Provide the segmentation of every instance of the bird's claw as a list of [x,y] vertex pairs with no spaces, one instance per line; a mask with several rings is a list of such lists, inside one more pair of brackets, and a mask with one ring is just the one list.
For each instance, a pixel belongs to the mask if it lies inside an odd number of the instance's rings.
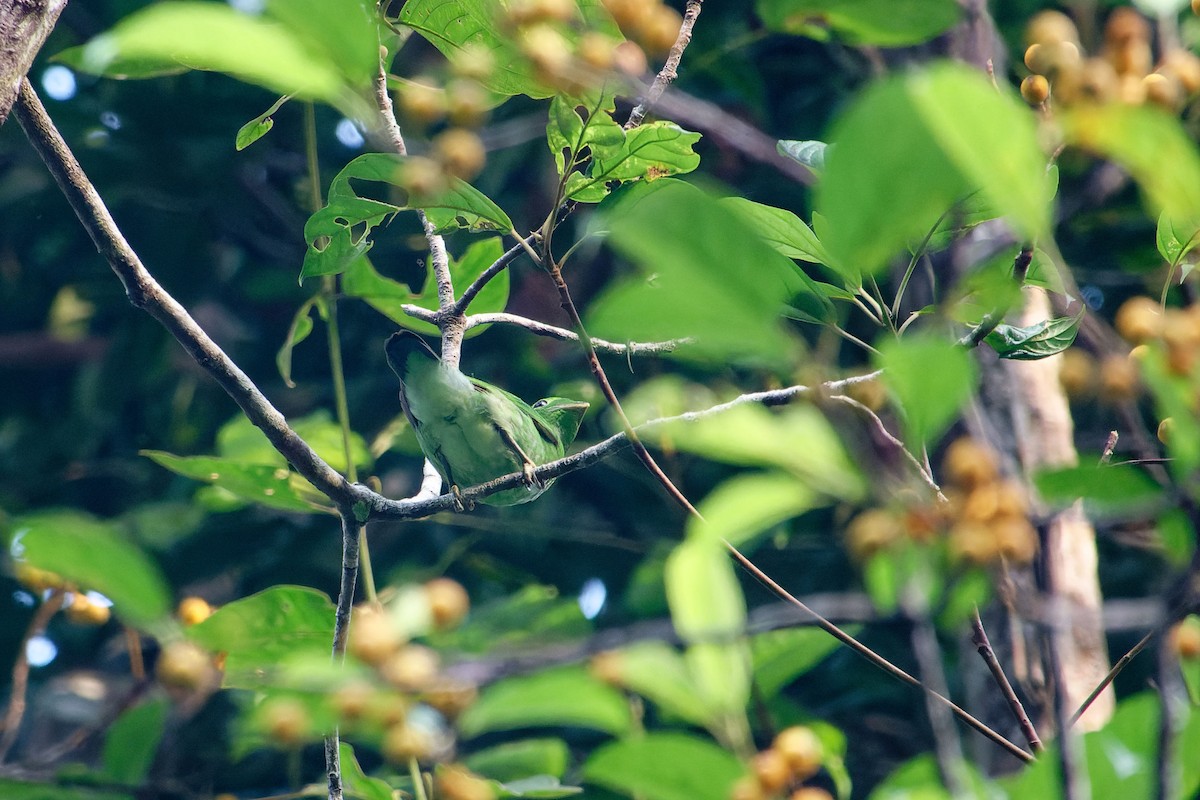
[[452,506],[454,511],[458,513],[474,509],[475,505],[474,501],[465,499],[457,485],[451,485],[450,490],[452,498]]
[[543,482],[539,479],[535,473],[535,467],[531,462],[526,462],[522,468],[522,473],[525,485],[530,489],[539,489],[544,488]]

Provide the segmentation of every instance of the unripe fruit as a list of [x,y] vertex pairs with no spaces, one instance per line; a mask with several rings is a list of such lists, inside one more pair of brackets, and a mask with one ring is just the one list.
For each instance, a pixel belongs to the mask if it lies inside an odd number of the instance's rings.
[[1192,615],[1182,621],[1172,628],[1170,635],[1170,641],[1177,655],[1182,659],[1193,659],[1200,658],[1200,617]]
[[470,607],[469,596],[461,584],[450,578],[438,578],[425,583],[424,590],[429,604],[431,616],[436,629],[443,630],[456,626],[466,617]]
[[213,612],[213,608],[202,597],[190,596],[181,600],[177,607],[176,614],[180,621],[186,626],[197,624],[207,619]]
[[1130,400],[1137,396],[1139,385],[1139,376],[1137,366],[1128,358],[1123,358],[1119,356],[1110,356],[1103,361],[1100,368],[1100,393],[1103,398],[1111,402],[1118,402]]
[[84,594],[76,593],[72,595],[71,603],[66,607],[65,612],[67,619],[76,624],[98,626],[107,623],[111,618],[111,609],[107,606],[96,603]]
[[598,653],[590,659],[588,669],[590,674],[595,678],[609,685],[619,687],[623,685],[624,675],[623,665],[625,660],[620,650],[611,650]]
[[422,694],[422,700],[445,716],[452,719],[459,715],[473,704],[478,699],[478,690],[471,684],[440,680]]
[[453,59],[452,68],[455,74],[461,78],[477,81],[483,81],[491,77],[495,68],[495,59],[490,49],[484,45],[469,43],[458,50]]
[[421,760],[430,758],[433,749],[430,737],[423,730],[401,723],[388,729],[380,746],[380,751],[384,758],[395,764],[405,764],[411,759]]
[[307,708],[297,698],[277,697],[266,700],[259,712],[260,723],[265,733],[274,741],[285,746],[293,747],[302,743],[311,737],[311,718]]
[[214,679],[214,668],[209,654],[197,645],[189,641],[183,640],[169,643],[161,653],[156,664],[155,671],[158,682],[166,687],[189,690],[199,689],[209,684]]
[[1079,41],[1078,31],[1073,21],[1067,15],[1057,11],[1047,10],[1035,14],[1026,25],[1025,36],[1027,43],[1046,43],[1069,42],[1078,45]]
[[966,489],[972,488],[995,479],[999,470],[996,457],[990,449],[969,437],[962,437],[953,442],[947,449],[943,458],[943,469],[948,480]]
[[1079,91],[1084,98],[1100,103],[1109,101],[1116,97],[1119,86],[1117,73],[1113,67],[1108,61],[1098,58],[1090,58],[1083,63],[1080,75]]
[[461,767],[452,766],[438,772],[436,783],[438,790],[438,796],[447,800],[496,800],[496,791],[491,783]]
[[1112,47],[1105,52],[1107,60],[1111,64],[1118,75],[1130,75],[1141,78],[1149,72],[1153,62],[1152,52],[1149,43],[1144,41],[1130,41]]
[[1173,75],[1179,82],[1186,94],[1191,95],[1200,90],[1200,58],[1189,51],[1178,49],[1172,49],[1163,57],[1160,71],[1168,75]]
[[792,780],[792,771],[785,756],[773,749],[768,749],[756,754],[751,761],[751,768],[760,786],[766,794],[776,794],[786,787]]
[[824,748],[822,742],[810,728],[802,726],[792,726],[781,731],[773,741],[772,748],[783,755],[797,780],[804,780],[817,772],[824,759]]
[[1084,399],[1094,392],[1097,377],[1095,361],[1087,352],[1079,348],[1073,347],[1063,352],[1059,367],[1059,376],[1060,382],[1069,397],[1074,400]]
[[1050,97],[1050,83],[1043,75],[1035,74],[1027,77],[1021,82],[1020,91],[1022,96],[1029,105],[1038,106],[1045,102]]
[[354,610],[350,626],[348,646],[350,653],[363,662],[375,666],[382,663],[402,646],[405,640],[383,613],[375,609],[367,607],[361,607]]
[[834,800],[831,794],[823,788],[814,786],[799,787],[789,796],[789,800]]
[[981,523],[963,522],[951,529],[949,537],[950,550],[957,558],[976,564],[986,564],[996,559],[999,554],[998,542],[987,525]]
[[618,72],[631,77],[639,77],[645,74],[648,68],[648,61],[645,53],[635,42],[625,41],[618,44],[613,51],[613,66]]
[[1018,517],[1007,517],[991,522],[992,530],[999,553],[1014,563],[1023,564],[1031,562],[1038,549],[1038,538],[1036,530],[1028,520]]
[[1124,302],[1118,310],[1114,320],[1114,325],[1119,334],[1132,344],[1139,344],[1160,335],[1164,324],[1164,316],[1158,302],[1146,296],[1135,296]]
[[1104,33],[1106,43],[1110,45],[1120,45],[1132,42],[1149,42],[1151,33],[1150,24],[1142,15],[1133,8],[1128,6],[1121,6],[1113,10],[1106,23]]
[[641,26],[642,22],[652,7],[652,3],[648,0],[602,0],[603,4],[612,16],[614,20],[621,29],[627,33],[636,30]]
[[427,647],[416,645],[407,645],[389,657],[380,667],[380,675],[392,685],[404,691],[420,691],[431,686],[437,677],[440,661],[436,653]]
[[440,120],[446,115],[446,100],[444,91],[436,87],[432,78],[416,78],[402,87],[399,92],[399,105],[408,116],[420,123],[432,123]]
[[1078,47],[1070,42],[1059,42],[1057,43],[1036,43],[1029,46],[1026,50],[1024,56],[1024,63],[1030,71],[1037,74],[1053,76],[1064,69],[1077,67],[1081,61],[1080,53]]
[[488,95],[481,85],[473,80],[462,79],[454,81],[446,88],[447,106],[447,117],[456,125],[475,127],[482,123],[487,113]]
[[1174,420],[1170,417],[1166,417],[1160,421],[1156,431],[1156,436],[1160,442],[1166,445],[1170,443],[1171,432],[1174,425]]
[[417,199],[439,195],[449,187],[448,176],[438,162],[430,158],[417,156],[408,158],[405,163],[404,172],[402,178],[404,187]]
[[766,795],[755,777],[751,776],[744,776],[736,781],[732,786],[730,792],[730,800],[764,800]]
[[548,25],[540,24],[525,29],[520,33],[519,44],[521,51],[533,64],[539,76],[553,78],[562,73],[569,64],[571,57],[571,51],[567,41],[558,31]]
[[65,585],[64,579],[56,573],[35,567],[24,561],[16,563],[14,570],[14,575],[17,581],[32,591],[40,593],[48,589],[62,589]]
[[675,43],[678,37],[683,20],[678,11],[666,5],[652,5],[649,11],[637,27],[635,35],[647,52],[658,55],[666,54]]
[[356,680],[345,684],[337,689],[331,697],[331,705],[340,719],[347,722],[353,722],[362,719],[371,708],[377,697],[377,692],[370,684],[360,680]]
[[847,547],[851,555],[858,560],[865,560],[904,537],[904,528],[902,522],[890,512],[880,509],[870,509],[861,513],[852,520],[846,530]]
[[588,32],[581,37],[577,45],[577,54],[583,63],[592,69],[599,71],[606,71],[613,66],[615,41],[609,37],[596,32]]

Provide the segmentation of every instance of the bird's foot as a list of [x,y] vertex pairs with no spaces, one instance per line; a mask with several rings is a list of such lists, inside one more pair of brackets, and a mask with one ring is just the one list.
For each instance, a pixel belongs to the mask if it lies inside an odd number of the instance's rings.
[[457,485],[450,486],[450,492],[452,496],[453,508],[455,512],[460,513],[474,509],[475,504],[473,500],[465,499]]
[[522,471],[525,485],[529,489],[540,489],[544,488],[544,483],[539,479],[535,473],[535,465],[527,461],[523,464]]

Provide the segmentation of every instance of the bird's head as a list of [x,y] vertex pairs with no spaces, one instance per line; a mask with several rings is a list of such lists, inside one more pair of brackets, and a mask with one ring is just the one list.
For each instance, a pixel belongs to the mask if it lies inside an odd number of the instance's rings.
[[583,401],[558,397],[549,397],[537,401],[532,406],[536,413],[557,430],[561,438],[562,446],[567,447],[575,438],[590,403]]

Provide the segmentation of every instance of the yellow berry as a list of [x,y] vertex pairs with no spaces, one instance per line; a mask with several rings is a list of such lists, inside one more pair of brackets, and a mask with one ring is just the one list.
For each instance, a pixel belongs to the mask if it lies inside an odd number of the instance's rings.
[[1100,394],[1102,398],[1111,402],[1119,402],[1133,399],[1138,394],[1139,384],[1138,367],[1128,358],[1123,358],[1119,356],[1110,356],[1101,363],[1100,370]]
[[495,69],[495,59],[490,49],[484,45],[473,43],[468,43],[458,50],[453,59],[452,68],[455,74],[461,78],[477,81],[484,81],[491,77]]
[[1014,563],[1022,564],[1031,562],[1037,551],[1039,543],[1037,531],[1029,521],[1022,517],[1007,517],[993,521],[992,530],[999,553]]
[[1050,76],[1056,76],[1061,70],[1077,67],[1081,61],[1080,53],[1078,47],[1070,42],[1056,42],[1052,43],[1034,43],[1027,48],[1024,55],[1024,63],[1033,73]]
[[645,52],[635,42],[625,41],[618,44],[613,51],[613,66],[619,72],[630,77],[639,77],[645,74],[648,68],[648,62]]
[[259,712],[260,723],[265,733],[275,742],[289,747],[299,745],[311,737],[311,718],[307,708],[298,699],[287,697],[278,697],[265,700]]
[[482,123],[488,111],[488,95],[481,85],[474,80],[460,79],[450,83],[446,88],[447,115],[450,121],[456,125],[475,127]]
[[1170,417],[1166,417],[1162,419],[1157,427],[1156,434],[1159,441],[1165,445],[1169,444],[1172,429],[1174,425],[1174,420]]
[[646,15],[638,24],[635,35],[647,52],[658,55],[666,54],[675,43],[678,37],[683,20],[678,11],[666,5],[652,5]]
[[991,449],[969,437],[963,437],[954,441],[947,449],[943,457],[943,467],[947,480],[965,489],[969,489],[995,479],[999,471],[997,459]]
[[436,782],[438,790],[438,796],[447,800],[495,800],[496,792],[492,784],[488,781],[459,766],[452,765],[438,772]]
[[438,679],[430,688],[426,689],[421,698],[425,703],[449,718],[455,718],[472,705],[478,697],[478,691],[475,686],[469,684]]
[[437,677],[440,661],[436,653],[431,649],[418,645],[407,645],[390,656],[379,667],[381,676],[396,688],[406,691],[420,691],[431,686]]
[[159,683],[169,688],[191,690],[202,688],[210,683],[215,677],[215,672],[210,655],[197,645],[189,641],[183,640],[172,642],[165,647],[159,656],[154,670]]
[[552,78],[559,76],[568,66],[571,58],[571,51],[567,40],[554,28],[544,24],[539,24],[522,30],[519,39],[520,50],[531,62],[540,76]]
[[625,32],[630,32],[639,29],[645,16],[649,13],[653,5],[649,0],[602,0],[603,4],[612,16],[617,25]]
[[781,731],[773,741],[772,748],[783,755],[796,779],[804,780],[817,772],[824,759],[824,748],[822,742],[810,728],[803,726],[792,726]]
[[786,787],[792,780],[792,771],[785,756],[773,748],[757,753],[751,761],[751,768],[760,786],[766,794],[776,794]]
[[623,685],[624,677],[624,666],[625,660],[623,654],[618,650],[602,651],[592,657],[589,663],[589,671],[592,676],[601,681],[610,685],[619,687]]
[[1191,0],[1191,8],[1194,14],[1200,15],[1200,0]]
[[834,800],[831,794],[823,788],[814,786],[805,786],[797,789],[790,794],[788,800]]
[[440,120],[446,115],[446,99],[444,91],[436,87],[432,78],[416,78],[402,86],[399,92],[399,103],[402,110],[414,120],[420,123],[432,123]]
[[1083,63],[1079,78],[1079,92],[1085,98],[1094,102],[1101,103],[1108,102],[1117,96],[1119,85],[1117,74],[1111,63],[1104,59],[1098,58],[1090,58]]
[[380,747],[380,751],[384,758],[393,763],[400,764],[406,764],[410,759],[427,760],[433,753],[433,744],[428,734],[417,728],[402,722],[389,728],[386,732]]
[[856,516],[847,527],[846,533],[847,547],[852,556],[861,561],[866,559],[901,539],[905,532],[902,522],[893,513],[880,509],[869,509]]
[[180,621],[186,626],[197,624],[203,621],[213,614],[213,609],[208,602],[199,597],[189,596],[181,600],[177,607],[176,614]]
[[617,42],[605,35],[595,32],[588,32],[581,37],[577,46],[577,54],[583,63],[593,70],[606,71],[613,66],[614,52]]
[[440,630],[451,628],[459,624],[466,616],[470,607],[469,596],[461,584],[450,578],[439,578],[425,583],[424,589],[429,605],[434,627]]
[[1057,11],[1047,10],[1038,13],[1031,17],[1026,26],[1025,35],[1027,43],[1051,43],[1064,42],[1079,43],[1078,31],[1073,21],[1067,15]]
[[1191,615],[1173,627],[1170,633],[1170,641],[1177,655],[1182,659],[1193,659],[1200,658],[1200,618],[1195,615]]
[[333,708],[340,719],[347,722],[357,721],[365,717],[375,701],[378,693],[369,683],[361,680],[354,680],[343,685],[336,690],[330,699]]
[[448,176],[439,163],[433,159],[420,156],[407,158],[402,179],[404,187],[417,199],[439,195],[449,187]]
[[68,620],[76,624],[98,626],[107,623],[111,618],[111,610],[108,606],[97,603],[83,593],[73,593],[70,604],[65,608],[65,614]]
[[351,621],[348,645],[349,652],[360,660],[372,666],[381,664],[404,644],[404,638],[383,612],[367,607],[355,608]]
[[763,800],[766,796],[758,781],[755,777],[747,775],[740,778],[732,785],[730,792],[730,800]]
[[1107,20],[1104,31],[1105,40],[1110,46],[1137,42],[1149,43],[1151,31],[1149,22],[1138,12],[1130,6],[1121,6],[1114,9]]
[[1060,382],[1069,397],[1076,400],[1088,397],[1094,390],[1097,376],[1095,360],[1085,351],[1076,347],[1071,347],[1064,352],[1059,363],[1059,376]]
[[1123,303],[1118,310],[1114,322],[1116,330],[1129,342],[1137,344],[1159,336],[1163,328],[1164,318],[1159,303],[1147,296],[1140,295],[1131,298]]
[[1043,75],[1035,74],[1027,77],[1021,82],[1020,91],[1022,96],[1029,105],[1038,106],[1045,102],[1050,97],[1050,83]]
[[951,529],[949,537],[950,550],[956,557],[975,564],[985,564],[995,560],[999,554],[998,544],[988,525],[976,522],[963,522],[956,525]]
[[65,580],[56,573],[35,567],[27,562],[22,561],[15,565],[14,574],[19,583],[31,590],[39,593],[49,589],[60,589],[65,587]]

